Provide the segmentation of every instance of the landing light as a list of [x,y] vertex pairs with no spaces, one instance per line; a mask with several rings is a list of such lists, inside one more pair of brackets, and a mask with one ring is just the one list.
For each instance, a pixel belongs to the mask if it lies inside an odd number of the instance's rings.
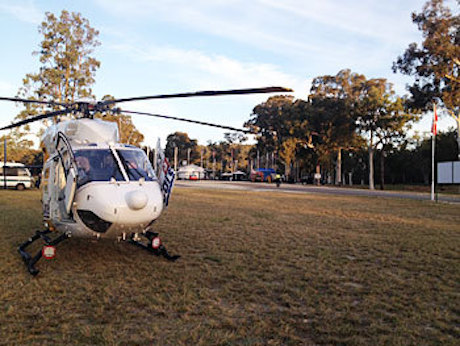
[[159,237],[154,237],[152,240],[151,244],[153,249],[158,249],[161,245],[161,241]]
[[47,259],[53,259],[56,255],[56,248],[53,246],[49,246],[43,246],[42,251],[42,256]]

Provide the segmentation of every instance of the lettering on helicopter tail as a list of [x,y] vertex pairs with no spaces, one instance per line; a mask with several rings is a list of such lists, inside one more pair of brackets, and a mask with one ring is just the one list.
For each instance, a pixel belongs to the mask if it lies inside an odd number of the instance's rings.
[[164,179],[161,187],[163,192],[164,200],[164,205],[167,206],[169,202],[169,198],[172,191],[173,186],[175,178],[175,173],[173,169],[171,167],[166,157],[163,162],[163,169]]
[[155,153],[155,159],[157,171],[156,172],[160,185],[163,195],[163,202],[165,207],[168,206],[169,200],[172,190],[175,178],[175,173],[173,169],[170,165],[169,162],[165,156],[163,151],[160,146],[160,142],[158,139],[157,146]]

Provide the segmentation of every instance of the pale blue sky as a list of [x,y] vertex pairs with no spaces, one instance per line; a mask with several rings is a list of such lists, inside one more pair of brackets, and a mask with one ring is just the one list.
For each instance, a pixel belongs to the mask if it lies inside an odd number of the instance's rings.
[[[62,9],[81,13],[100,33],[101,46],[97,48],[95,55],[102,63],[96,75],[95,95],[99,98],[108,93],[116,97],[138,96],[215,89],[229,89],[278,85],[293,88],[297,98],[306,98],[312,78],[326,74],[335,74],[346,67],[369,78],[385,77],[392,82],[399,94],[405,93],[405,84],[412,79],[391,72],[392,63],[412,41],[420,42],[421,37],[410,17],[411,12],[421,10],[425,0],[370,0],[366,1],[326,0],[320,1],[300,0],[202,0],[188,1],[140,0],[50,1],[40,0],[10,1],[0,0],[0,44],[2,48],[0,71],[0,96],[15,96],[26,73],[38,71],[38,58],[31,55],[41,40],[37,28],[47,10],[58,15]],[[239,128],[249,117],[254,106],[267,99],[267,95],[136,102],[122,105],[125,109],[151,112],[225,124]],[[158,136],[163,140],[171,132],[184,131],[204,145],[209,140],[221,140],[225,131],[176,121],[133,116],[133,121],[146,137],[145,144],[154,145]],[[20,108],[0,101],[0,126],[10,123]],[[426,120],[416,127],[421,131],[430,131],[430,119]],[[441,128],[455,125],[454,121],[446,117],[442,121]]]

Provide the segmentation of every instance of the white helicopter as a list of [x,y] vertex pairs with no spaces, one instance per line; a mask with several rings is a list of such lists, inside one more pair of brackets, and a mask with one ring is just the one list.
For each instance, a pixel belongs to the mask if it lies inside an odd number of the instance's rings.
[[[157,233],[153,231],[153,225],[167,206],[175,178],[175,174],[158,143],[155,153],[155,172],[145,153],[139,148],[130,145],[119,143],[119,135],[116,123],[95,119],[94,114],[111,112],[144,115],[184,121],[236,131],[249,132],[251,131],[221,125],[157,114],[129,111],[111,107],[116,103],[139,100],[186,97],[251,94],[258,93],[289,92],[293,90],[280,87],[243,89],[160,95],[100,101],[81,101],[73,103],[61,103],[13,98],[0,97],[0,100],[28,103],[40,103],[63,109],[46,113],[0,128],[6,130],[47,118],[73,114],[78,118],[72,119],[65,117],[45,131],[41,142],[44,158],[41,182],[44,230],[40,230],[18,247],[20,253],[30,274],[37,275],[39,270],[34,266],[41,257],[52,259],[56,253],[56,245],[72,236],[98,239],[103,238],[113,238],[136,245],[156,255],[174,261],[180,256],[170,256]],[[27,247],[38,239],[44,240],[44,245],[33,258],[26,250]],[[49,236],[54,232],[59,233],[54,239]]]

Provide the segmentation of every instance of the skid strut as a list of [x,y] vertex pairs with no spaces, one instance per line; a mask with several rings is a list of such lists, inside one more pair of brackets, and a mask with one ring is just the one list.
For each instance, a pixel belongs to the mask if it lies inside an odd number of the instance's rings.
[[49,230],[42,231],[36,231],[35,235],[34,235],[18,247],[18,251],[23,259],[30,274],[35,275],[39,274],[39,270],[34,267],[36,263],[42,256],[42,250],[41,248],[33,258],[26,250],[26,246],[27,247],[35,241],[41,238],[44,242],[46,246],[54,246],[58,244],[64,240],[70,237],[70,233],[63,233],[57,237],[52,239],[46,235],[52,232]]
[[158,237],[158,233],[150,231],[144,231],[146,232],[139,234],[144,237],[148,240],[148,243],[146,244],[139,239],[139,235],[136,233],[132,233],[130,237],[125,240],[132,244],[142,248],[152,253],[157,256],[161,256],[165,257],[168,261],[175,261],[181,256],[177,255],[173,256],[169,254],[164,245],[163,245]]

